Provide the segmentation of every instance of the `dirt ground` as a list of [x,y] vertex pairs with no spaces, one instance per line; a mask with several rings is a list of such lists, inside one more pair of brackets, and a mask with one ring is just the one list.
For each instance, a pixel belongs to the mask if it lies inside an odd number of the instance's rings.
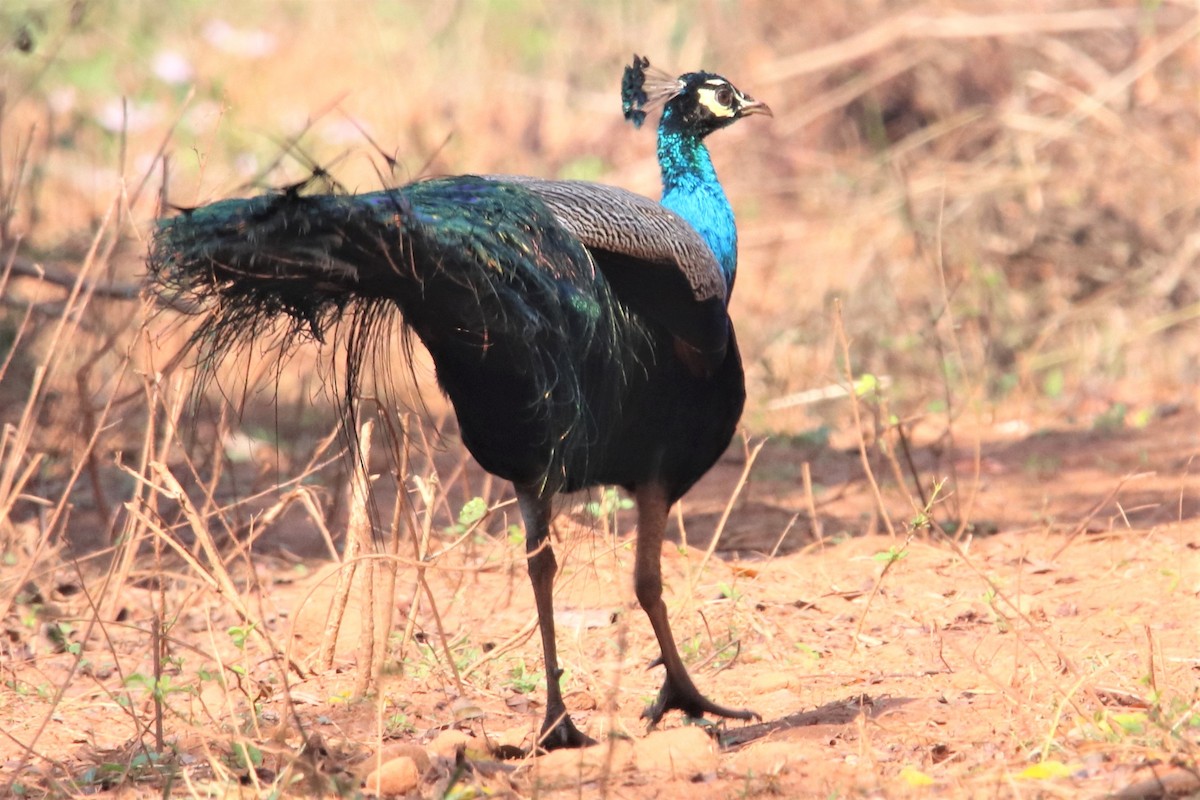
[[[1193,772],[1200,735],[1200,528],[1194,470],[1200,418],[1194,408],[1171,408],[1140,428],[990,426],[982,431],[973,532],[952,540],[919,528],[884,532],[855,450],[768,441],[740,492],[734,494],[747,460],[735,449],[684,502],[687,545],[667,544],[662,557],[676,638],[701,689],[724,704],[757,710],[762,723],[722,723],[704,733],[672,714],[649,736],[638,716],[660,682],[654,639],[630,589],[631,525],[625,512],[615,513],[615,536],[576,506],[559,515],[557,608],[566,700],[579,727],[603,743],[589,751],[526,757],[544,693],[536,618],[520,552],[502,533],[515,512],[503,504],[488,518],[500,535],[438,536],[425,574],[433,602],[422,596],[408,639],[399,633],[419,589],[413,568],[398,571],[394,630],[380,687],[357,700],[361,593],[353,592],[331,669],[316,666],[335,584],[331,561],[298,558],[263,544],[248,573],[230,556],[242,599],[260,628],[249,631],[230,602],[170,554],[133,575],[117,598],[105,597],[103,570],[64,563],[32,573],[20,618],[8,620],[0,704],[0,759],[7,791],[159,793],[167,769],[178,771],[169,786],[188,794],[227,793],[231,775],[252,795],[277,789],[353,793],[376,763],[412,743],[434,757],[413,796],[586,797],[1102,796],[1148,797],[1200,791]],[[974,442],[962,442],[952,456],[918,445],[914,462],[924,475],[956,469],[964,493],[972,484]],[[822,537],[816,540],[798,473],[810,463]],[[116,622],[92,627],[88,605],[117,599]],[[898,503],[904,494],[880,478],[893,519],[914,517]],[[715,559],[704,556],[718,517],[733,497]],[[173,755],[158,762],[141,751],[160,735]],[[163,608],[164,636],[154,643],[155,608]],[[165,654],[162,676],[152,674],[155,647]]]
[[[935,1],[610,3],[194,2],[57,3],[0,1],[0,770],[0,797],[355,797],[376,789],[413,798],[1200,797],[1200,369],[1200,9],[1193,0]],[[303,349],[284,363],[272,343],[219,371],[210,417],[188,403],[192,361],[176,357],[188,323],[142,297],[148,236],[166,210],[304,184],[326,173],[350,191],[377,190],[428,175],[509,173],[599,180],[657,197],[661,185],[651,130],[632,131],[620,116],[616,80],[634,51],[667,70],[718,69],[775,112],[713,136],[712,157],[739,218],[739,278],[730,310],[747,372],[747,432],[683,502],[663,557],[668,605],[679,650],[701,690],[720,704],[758,711],[762,721],[688,726],[676,712],[650,733],[638,716],[660,687],[656,642],[631,590],[633,516],[617,493],[566,498],[556,520],[558,642],[567,707],[598,748],[529,756],[545,697],[545,675],[518,519],[506,489],[463,460],[453,432],[424,437],[399,494],[377,429],[374,504],[348,504],[329,403],[337,354]],[[388,532],[397,496],[409,499],[397,555],[350,558],[358,572],[334,643],[342,541],[354,507]],[[846,383],[846,368],[879,382],[855,421],[846,397],[796,400]],[[435,390],[412,407],[445,418]]]

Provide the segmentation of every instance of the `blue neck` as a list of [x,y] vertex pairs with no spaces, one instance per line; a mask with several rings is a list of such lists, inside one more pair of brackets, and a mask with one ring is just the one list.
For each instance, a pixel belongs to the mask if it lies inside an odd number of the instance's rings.
[[725,278],[727,289],[731,292],[736,272],[737,258],[737,233],[733,211],[719,182],[708,152],[700,138],[682,133],[669,124],[669,116],[665,114],[659,127],[657,152],[662,175],[663,189],[661,203],[690,223],[706,242],[715,255]]

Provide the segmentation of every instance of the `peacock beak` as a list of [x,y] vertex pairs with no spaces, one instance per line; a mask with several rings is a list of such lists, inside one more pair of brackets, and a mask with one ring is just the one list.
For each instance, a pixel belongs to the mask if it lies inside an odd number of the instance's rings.
[[761,114],[769,117],[773,117],[773,113],[768,105],[747,95],[742,95],[739,111],[740,115],[743,116],[754,114]]

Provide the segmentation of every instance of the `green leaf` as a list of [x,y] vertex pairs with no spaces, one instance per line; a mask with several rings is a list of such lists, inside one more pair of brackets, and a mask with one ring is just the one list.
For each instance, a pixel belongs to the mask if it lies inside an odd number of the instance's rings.
[[854,391],[857,397],[863,397],[874,392],[878,389],[879,383],[878,379],[873,374],[867,373],[859,376],[854,382]]
[[1121,713],[1114,713],[1109,716],[1110,721],[1118,726],[1127,734],[1140,734],[1144,732],[1146,724],[1148,720],[1146,714],[1139,712],[1125,712]]
[[227,635],[229,635],[233,643],[239,650],[244,648],[247,640],[254,628],[254,623],[241,626],[232,626],[227,629]]
[[486,501],[481,497],[475,497],[465,503],[461,509],[458,516],[458,523],[465,527],[470,526],[484,517],[488,511],[488,507]]
[[263,755],[260,749],[252,744],[239,742],[234,744],[233,749],[233,756],[235,764],[240,768],[245,769],[260,766],[263,761]]
[[887,550],[876,553],[873,557],[874,560],[885,563],[890,563],[898,561],[906,557],[908,553],[904,548],[891,547]]
[[1065,377],[1062,370],[1057,368],[1049,371],[1043,379],[1043,384],[1042,389],[1045,396],[1052,399],[1057,398],[1061,396],[1065,387]]

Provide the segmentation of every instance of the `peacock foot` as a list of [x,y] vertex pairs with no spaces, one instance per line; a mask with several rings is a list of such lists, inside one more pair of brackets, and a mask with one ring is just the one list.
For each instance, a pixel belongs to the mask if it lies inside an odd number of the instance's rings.
[[556,713],[548,710],[537,745],[537,749],[547,751],[566,748],[581,748],[596,744],[595,740],[578,730],[564,709]]
[[748,709],[731,709],[717,704],[702,695],[685,675],[685,680],[678,682],[668,675],[655,701],[642,712],[642,718],[649,720],[649,726],[654,727],[668,710],[677,709],[683,712],[687,717],[695,719],[703,718],[705,714],[734,719],[747,720],[762,720],[761,714]]

